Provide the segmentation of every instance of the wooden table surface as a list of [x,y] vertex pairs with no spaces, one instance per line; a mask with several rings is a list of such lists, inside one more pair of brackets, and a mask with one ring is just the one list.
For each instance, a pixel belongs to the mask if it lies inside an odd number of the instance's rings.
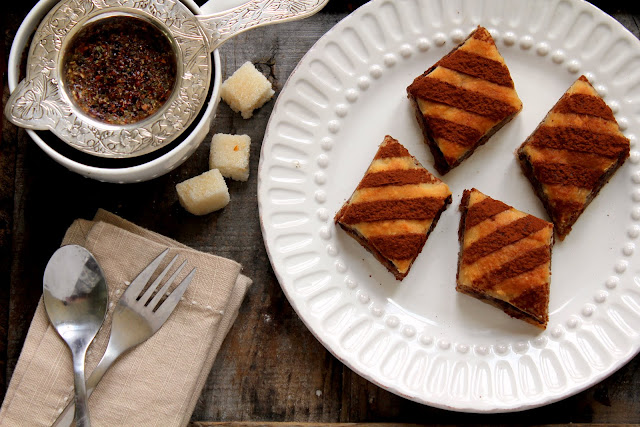
[[[456,424],[461,423],[640,423],[640,355],[607,379],[583,392],[548,406],[520,413],[481,416],[447,411],[421,405],[389,393],[357,375],[331,355],[306,328],[285,297],[274,275],[262,240],[256,196],[258,159],[265,128],[273,106],[273,100],[257,111],[252,120],[244,120],[222,103],[210,132],[245,133],[251,136],[251,176],[247,183],[229,181],[232,202],[222,211],[202,217],[191,216],[179,206],[174,184],[207,170],[209,139],[179,169],[150,182],[132,185],[105,184],[86,179],[68,171],[51,160],[31,141],[25,132],[3,120],[0,147],[0,400],[4,394],[16,363],[41,291],[42,272],[49,257],[59,244],[66,229],[76,217],[91,218],[98,207],[102,207],[138,224],[178,240],[194,248],[234,259],[244,265],[244,272],[254,280],[234,325],[221,349],[193,415],[192,421],[237,422],[251,421],[268,422],[358,423],[363,422]],[[301,57],[327,30],[364,2],[332,0],[322,12],[307,20],[253,30],[236,37],[221,49],[223,77],[227,77],[245,61],[252,61],[273,83],[277,94]],[[3,75],[9,48],[19,25],[36,0],[3,1],[3,43],[0,48]],[[597,6],[613,16],[638,37],[640,18],[639,2],[597,1]],[[8,96],[4,75],[3,107]]]

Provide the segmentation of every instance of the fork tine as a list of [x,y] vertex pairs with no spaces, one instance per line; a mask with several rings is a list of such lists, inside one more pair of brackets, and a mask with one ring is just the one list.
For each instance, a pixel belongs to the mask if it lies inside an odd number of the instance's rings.
[[167,248],[143,270],[137,276],[131,283],[128,287],[123,294],[121,298],[135,300],[141,292],[166,255],[170,250]]
[[149,308],[153,310],[161,299],[165,294],[178,275],[187,263],[186,259],[176,270],[156,294],[153,298],[148,305]]
[[147,302],[150,300],[153,293],[158,287],[161,282],[172,266],[178,258],[178,255],[175,255],[174,257],[167,265],[163,270],[156,278],[153,282],[147,289],[143,295],[138,299],[143,305],[147,305]]
[[189,284],[190,284],[194,276],[197,269],[194,267],[191,271],[174,290],[160,306],[155,313],[157,315],[164,321],[172,312],[177,305]]

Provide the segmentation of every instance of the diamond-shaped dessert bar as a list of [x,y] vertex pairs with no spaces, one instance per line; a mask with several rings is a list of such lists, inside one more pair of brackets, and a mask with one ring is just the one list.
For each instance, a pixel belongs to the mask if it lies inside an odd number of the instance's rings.
[[451,193],[447,185],[429,172],[395,139],[387,135],[382,143],[364,176],[350,198],[336,214],[335,221],[350,235],[377,258],[398,280],[402,280],[408,273],[412,264],[421,251],[430,233],[434,228],[441,214],[451,201]]
[[616,171],[629,156],[630,142],[621,132],[612,111],[600,97],[585,77],[581,76],[567,91],[554,106],[535,130],[518,149],[517,154],[524,173],[530,181],[554,224],[559,239],[563,240],[584,210]]
[[553,224],[518,210],[502,202],[487,196],[474,188],[470,190],[464,190],[460,206],[461,218],[459,229],[460,250],[459,254],[456,290],[499,308],[512,317],[523,320],[545,330],[548,320],[548,310],[550,283],[551,250],[553,242]]
[[425,139],[433,155],[436,169],[442,174],[446,173],[472,154],[476,148],[483,144],[497,131],[514,117],[522,108],[522,104],[516,92],[510,73],[489,32],[483,27],[478,26],[467,39],[420,76],[407,88],[408,97],[412,102]]

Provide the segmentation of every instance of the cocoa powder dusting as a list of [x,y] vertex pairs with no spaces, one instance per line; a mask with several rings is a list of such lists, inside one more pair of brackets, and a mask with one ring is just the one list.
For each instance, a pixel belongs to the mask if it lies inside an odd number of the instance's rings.
[[387,135],[383,143],[380,147],[375,156],[374,159],[378,159],[396,157],[410,157],[410,154],[406,148],[401,145],[398,141]]
[[547,210],[554,223],[556,232],[561,241],[571,231],[571,227],[586,207],[584,203],[570,200],[556,199],[549,199]]
[[478,26],[476,30],[472,33],[471,37],[475,39],[487,42],[490,42],[491,44],[495,44],[493,39],[489,32],[484,27]]
[[395,186],[438,182],[440,181],[424,169],[409,169],[407,170],[394,170],[371,173],[365,175],[358,186],[357,189],[366,188],[388,186]]
[[596,169],[591,169],[580,165],[551,163],[543,162],[537,162],[532,164],[534,173],[536,177],[541,183],[551,185],[559,185],[572,186],[589,189],[593,188],[603,175],[604,171]]
[[468,90],[428,76],[420,76],[414,80],[407,90],[412,96],[441,103],[486,117],[496,121],[501,121],[509,116],[519,112],[516,108],[505,102],[486,96],[474,91]]
[[583,94],[565,94],[554,107],[552,111],[558,113],[565,113],[595,116],[610,121],[616,121],[612,111],[600,97]]
[[465,229],[468,229],[504,211],[511,209],[511,207],[500,201],[487,197],[486,199],[474,204],[468,208],[465,223]]
[[530,138],[527,143],[535,147],[574,151],[593,154],[608,158],[616,158],[626,152],[625,157],[628,156],[629,148],[629,140],[621,135],[598,133],[588,130],[579,128],[560,126],[541,126]]
[[356,224],[362,222],[367,222],[391,220],[403,219],[410,220],[418,220],[433,219],[444,204],[444,199],[438,198],[423,197],[419,198],[394,200],[384,200],[350,204],[341,217],[340,222],[347,224]]
[[543,283],[536,287],[534,287],[524,290],[521,294],[516,297],[511,299],[510,302],[514,306],[539,319],[541,323],[546,324],[548,320],[549,287],[549,283]]
[[496,230],[492,233],[484,237],[473,243],[463,251],[463,264],[471,264],[484,257],[500,249],[516,242],[540,230],[545,227],[550,226],[551,224],[534,216],[528,215]]
[[475,145],[483,135],[481,132],[471,127],[444,119],[434,116],[425,115],[424,117],[427,122],[432,134],[433,138],[442,138],[465,147],[470,147]]
[[415,258],[421,250],[427,239],[426,234],[414,233],[407,233],[409,234],[393,235],[384,235],[371,237],[369,240],[372,245],[386,258],[392,260],[403,260]]
[[436,64],[443,67],[465,74],[485,80],[501,86],[513,88],[514,85],[508,69],[505,65],[500,62],[466,51],[458,49],[443,58]]
[[478,289],[492,289],[504,281],[532,270],[550,261],[550,247],[548,245],[531,250],[501,265],[498,269],[488,272],[483,276],[473,281],[473,286]]

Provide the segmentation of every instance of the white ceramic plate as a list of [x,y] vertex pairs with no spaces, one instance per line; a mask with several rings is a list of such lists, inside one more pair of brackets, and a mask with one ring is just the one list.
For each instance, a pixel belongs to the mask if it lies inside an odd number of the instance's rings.
[[[637,244],[640,236],[640,155],[636,143],[640,130],[640,42],[617,22],[589,4],[578,0],[514,1],[374,0],[355,11],[320,39],[301,61],[279,96],[266,133],[260,162],[258,196],[265,243],[275,272],[286,295],[307,326],[332,353],[360,375],[395,393],[435,407],[474,412],[505,412],[541,406],[579,392],[606,377],[638,353],[640,346],[640,275]],[[584,73],[611,107],[632,145],[631,157],[579,219],[568,238],[554,246],[549,325],[545,333],[496,309],[455,291],[459,205],[462,189],[474,187],[521,210],[546,218],[546,214],[516,162],[514,152],[574,80]],[[333,216],[356,186],[386,133],[396,138],[432,172],[432,161],[406,96],[405,86],[460,42],[479,23],[490,30],[507,62],[525,109],[466,161],[443,178],[453,191],[453,204],[446,210],[406,279],[400,283],[365,250],[333,224]]]

